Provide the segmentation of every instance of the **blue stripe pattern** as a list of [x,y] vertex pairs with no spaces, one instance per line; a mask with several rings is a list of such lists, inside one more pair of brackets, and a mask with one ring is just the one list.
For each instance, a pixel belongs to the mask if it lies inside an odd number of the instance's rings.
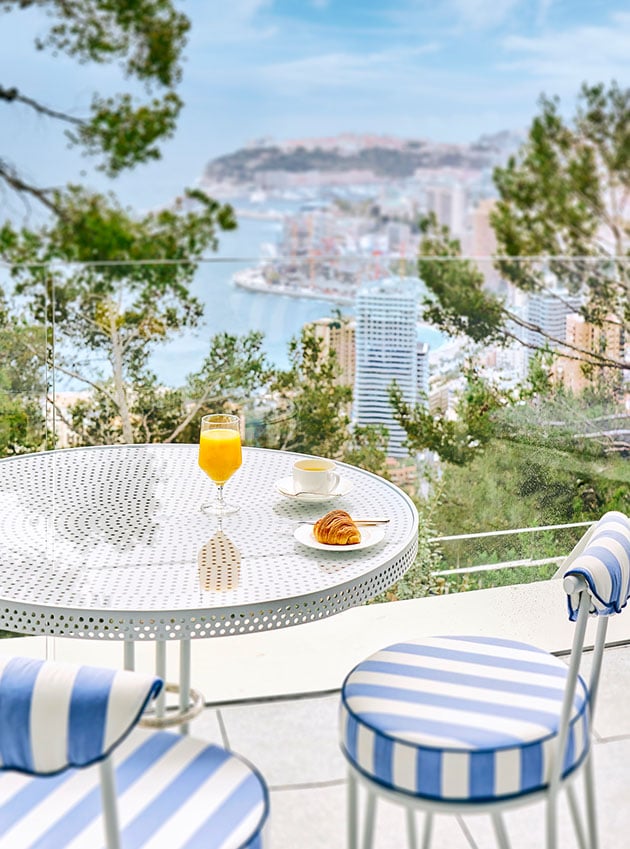
[[96,669],[91,667],[81,667],[78,671],[72,690],[69,713],[68,744],[67,756],[69,764],[80,766],[92,763],[103,755],[105,731],[109,698],[115,674],[113,670]]
[[[630,594],[630,521],[623,513],[612,511],[605,514],[593,528],[592,533],[585,548],[576,556],[570,555],[563,576],[579,576],[586,581],[591,597],[591,615],[609,615],[620,612],[626,605]],[[579,594],[568,594],[569,619],[576,620],[579,604]]]
[[6,768],[20,768],[32,772],[34,768],[30,731],[30,708],[32,692],[39,673],[45,661],[22,658],[14,658],[7,663],[0,679],[0,755],[2,766]]
[[[264,781],[257,771],[239,757],[217,746],[172,733],[135,730],[127,740],[122,754],[114,753],[123,845],[126,849],[141,849],[151,840],[175,849],[264,849],[264,834],[269,812],[268,792]],[[54,777],[31,777],[23,787],[24,777],[8,771],[0,774],[0,792],[8,797],[0,807],[0,834],[10,836],[12,828],[29,835],[31,849],[63,849],[74,841],[81,846],[102,847],[101,799],[98,783],[81,780],[77,782],[78,770],[71,769]],[[56,803],[47,823],[33,815],[33,807],[50,796]],[[65,783],[74,780],[76,785],[69,801],[54,796]],[[182,808],[194,793],[200,798],[192,810]],[[97,836],[81,838],[86,829],[95,827]],[[169,828],[169,837],[163,844],[159,838],[164,828]],[[152,777],[151,782],[143,780],[150,770]],[[129,818],[126,809],[137,812]]]
[[[126,736],[136,723],[148,702],[159,693],[163,683],[155,677],[86,666],[78,666],[19,657],[8,659],[0,657],[0,770],[14,769],[31,774],[50,775],[67,768],[85,766],[102,759]],[[50,734],[61,742],[61,746],[51,746]]]
[[[341,744],[344,754],[357,769],[384,786],[419,797],[448,801],[483,801],[507,798],[544,788],[558,730],[568,666],[539,648],[512,641],[492,638],[444,637],[401,643],[383,649],[356,666],[343,682],[340,720]],[[587,685],[579,678],[564,758],[565,776],[582,762],[590,746]]]

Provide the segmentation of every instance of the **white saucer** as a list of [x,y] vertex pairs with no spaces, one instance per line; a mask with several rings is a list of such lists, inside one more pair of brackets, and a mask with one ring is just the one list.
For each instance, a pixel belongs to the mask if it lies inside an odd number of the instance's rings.
[[349,551],[355,551],[367,548],[377,544],[385,537],[385,528],[382,526],[365,526],[360,528],[361,540],[358,544],[340,545],[325,544],[317,541],[313,535],[313,526],[308,524],[301,524],[296,529],[294,533],[295,539],[306,546],[319,550],[340,552]]
[[349,480],[341,478],[340,479],[336,489],[328,493],[307,493],[299,495],[295,495],[295,486],[292,476],[288,476],[280,479],[276,483],[276,487],[281,494],[296,501],[314,503],[318,503],[344,496],[351,491],[353,484]]

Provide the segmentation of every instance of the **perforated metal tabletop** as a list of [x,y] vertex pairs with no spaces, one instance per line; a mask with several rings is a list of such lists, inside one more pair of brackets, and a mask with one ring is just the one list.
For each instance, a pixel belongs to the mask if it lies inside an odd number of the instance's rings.
[[[245,447],[242,467],[226,485],[226,497],[242,506],[239,512],[220,521],[201,512],[200,505],[211,499],[214,485],[197,465],[197,445],[131,445],[60,450],[0,460],[0,628],[24,633],[126,640],[159,640],[201,638],[266,630],[321,619],[372,598],[400,578],[413,562],[417,548],[417,511],[407,495],[389,482],[357,468],[340,464],[340,474],[354,485],[346,496],[324,503],[304,504],[280,495],[275,481],[289,475],[297,454]],[[354,516],[387,516],[390,520],[383,542],[360,551],[340,553],[308,549],[292,537],[298,521],[314,520],[334,508],[346,509]],[[200,571],[199,552],[220,530],[240,554],[240,565],[210,581]]]

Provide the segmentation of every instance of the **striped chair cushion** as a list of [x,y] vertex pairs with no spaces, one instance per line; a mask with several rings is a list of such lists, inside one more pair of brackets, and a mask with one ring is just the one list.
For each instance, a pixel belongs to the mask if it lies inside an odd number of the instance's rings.
[[[261,849],[263,828],[268,815],[268,796],[263,779],[243,760],[219,747],[176,734],[135,729],[114,753],[122,845],[126,849],[250,849]],[[17,849],[102,849],[104,843],[98,766],[80,770],[71,769],[53,777],[35,777],[13,772],[0,773],[0,845]]]
[[[479,801],[506,798],[539,789],[546,784],[551,755],[558,729],[567,670],[565,663],[546,652],[526,644],[493,638],[448,636],[397,644],[375,653],[352,670],[343,684],[340,727],[342,752],[357,769],[384,786],[419,797],[453,801]],[[589,750],[589,735],[586,686],[579,679],[564,761],[564,775],[573,770]]]
[[51,774],[70,766],[84,766],[100,760],[116,746],[133,727],[147,704],[161,690],[162,682],[155,677],[120,671],[19,657],[0,656],[0,769],[15,769],[35,774]]
[[[582,548],[579,543],[575,551],[569,556],[564,572],[564,577],[572,575],[583,577],[588,585],[591,596],[591,604],[590,613],[598,615],[608,615],[620,612],[626,605],[630,594],[630,521],[622,512],[612,511],[605,514],[593,528],[587,538],[586,546]],[[576,620],[579,603],[579,594],[568,594],[569,616],[571,620]]]

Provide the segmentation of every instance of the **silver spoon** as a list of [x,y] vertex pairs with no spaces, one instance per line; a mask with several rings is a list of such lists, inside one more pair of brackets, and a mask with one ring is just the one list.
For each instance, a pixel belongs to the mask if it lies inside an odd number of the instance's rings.
[[290,497],[298,497],[308,495],[317,496],[323,498],[333,498],[340,497],[343,493],[339,492],[331,493],[324,493],[308,491],[300,491],[292,493],[285,490],[285,494]]
[[[353,517],[352,522],[356,525],[361,525],[366,526],[386,524],[391,520],[388,518],[378,518],[354,519]],[[314,525],[316,522],[306,521],[300,521],[298,524]]]

